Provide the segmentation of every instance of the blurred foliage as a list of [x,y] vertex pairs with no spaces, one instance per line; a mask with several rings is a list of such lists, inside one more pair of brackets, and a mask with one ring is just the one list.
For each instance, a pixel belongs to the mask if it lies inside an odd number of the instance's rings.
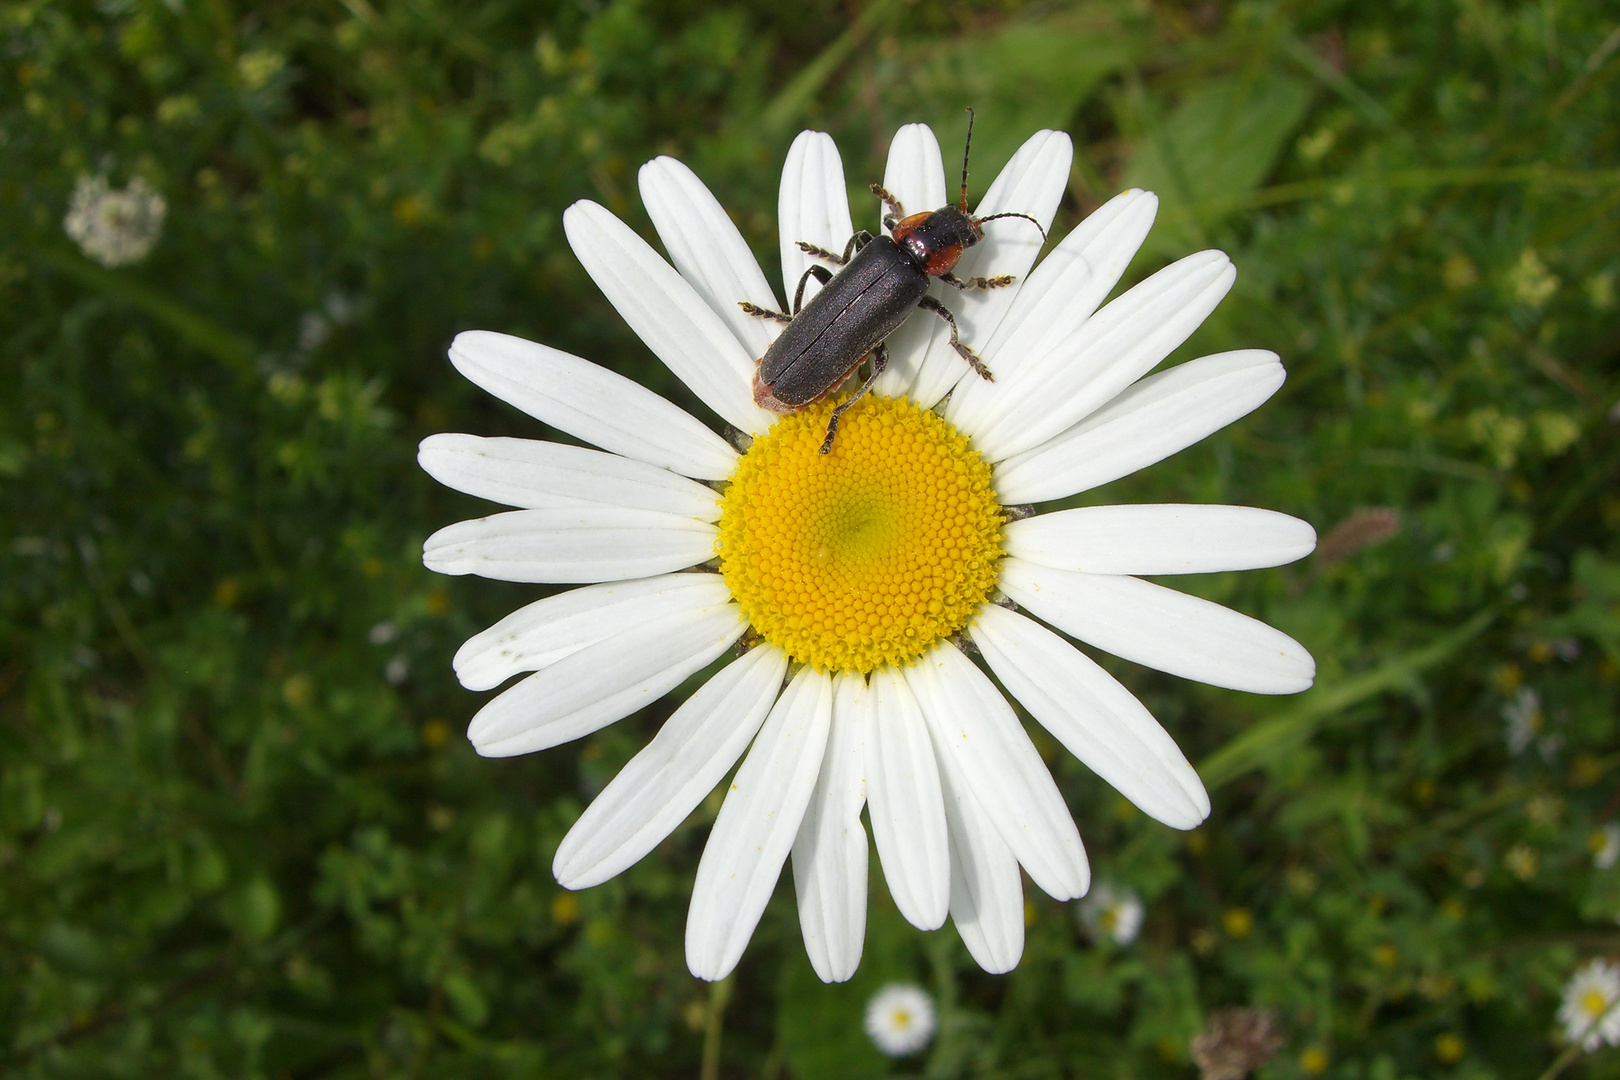
[[[7,1076],[692,1076],[711,999],[684,968],[681,923],[713,800],[648,859],[609,885],[567,895],[549,877],[551,853],[579,810],[673,708],[669,700],[571,747],[513,760],[479,760],[456,733],[476,706],[448,670],[457,643],[536,591],[426,573],[418,546],[432,528],[481,511],[415,469],[414,443],[435,430],[534,435],[536,426],[457,379],[443,357],[454,332],[476,326],[530,336],[615,366],[695,409],[584,278],[560,234],[562,208],[590,196],[649,233],[633,170],[656,153],[678,154],[708,180],[762,257],[774,252],[775,181],[793,132],[814,125],[838,138],[853,191],[880,175],[888,134],[910,119],[934,122],[950,157],[967,103],[978,106],[976,192],[1035,125],[1069,129],[1079,150],[1061,230],[1127,183],[1155,186],[1164,209],[1133,277],[1201,245],[1224,247],[1241,269],[1236,289],[1182,355],[1253,345],[1282,353],[1291,379],[1265,408],[1211,440],[1088,498],[1245,502],[1303,515],[1324,533],[1322,551],[1294,568],[1175,582],[1281,625],[1318,656],[1319,686],[1296,700],[1256,699],[1113,664],[1210,778],[1214,816],[1186,836],[1148,821],[1037,733],[1086,837],[1097,876],[1136,889],[1149,907],[1142,937],[1127,947],[1089,942],[1067,907],[1030,890],[1025,961],[1004,978],[978,973],[950,930],[924,936],[901,923],[876,874],[866,961],[851,985],[824,988],[807,968],[785,880],[735,978],[721,1046],[723,1076],[1190,1077],[1189,1040],[1217,1007],[1275,1008],[1288,1041],[1266,1078],[1530,1077],[1554,1060],[1557,993],[1580,958],[1620,951],[1620,870],[1594,867],[1592,837],[1620,811],[1620,412],[1619,10],[1612,4],[1526,0],[871,4],[586,0],[5,0],[0,9],[0,329],[0,1054]],[[144,176],[168,201],[166,231],[146,263],[105,271],[73,250],[60,226],[77,178]],[[858,1026],[865,997],[894,977],[921,981],[941,1003],[942,1031],[926,1058],[894,1064],[876,1055]],[[1620,1050],[1577,1063],[1583,1075],[1620,1077]],[[1517,755],[1504,733],[1514,706],[1531,728]]]

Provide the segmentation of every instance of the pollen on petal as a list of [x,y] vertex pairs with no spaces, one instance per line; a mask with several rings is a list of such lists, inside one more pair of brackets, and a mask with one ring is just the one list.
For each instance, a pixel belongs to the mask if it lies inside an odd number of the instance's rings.
[[723,498],[717,546],[722,576],[756,631],[796,660],[823,670],[868,672],[882,664],[907,664],[945,637],[964,629],[996,584],[1004,513],[995,498],[990,468],[962,435],[936,414],[908,400],[868,396],[844,415],[830,454],[820,454],[833,399],[782,418],[741,458]]

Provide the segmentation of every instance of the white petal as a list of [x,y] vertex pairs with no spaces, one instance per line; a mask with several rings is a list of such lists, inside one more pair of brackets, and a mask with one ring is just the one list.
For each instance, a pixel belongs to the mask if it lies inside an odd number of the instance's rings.
[[509,335],[485,331],[468,331],[457,335],[449,351],[449,359],[464,376],[487,391],[548,425],[607,450],[699,479],[727,479],[735,468],[737,454],[726,442],[685,411],[629,379],[570,354]]
[[995,382],[966,378],[957,385],[944,415],[954,424],[968,433],[976,432],[998,406],[998,396],[1015,383],[1022,369],[1075,335],[1116,284],[1143,241],[1155,217],[1158,201],[1154,194],[1134,188],[1113,198],[1082,221],[1030,274],[1017,293],[1007,313],[980,354],[995,375]]
[[863,737],[876,701],[861,675],[845,672],[836,677],[828,743],[821,769],[792,849],[793,872],[801,928],[811,965],[824,982],[843,982],[853,976],[861,957],[865,932],[869,855],[867,835],[860,816],[865,800],[865,746]]
[[1313,551],[1317,534],[1307,522],[1274,511],[1240,506],[1171,504],[1088,506],[1010,522],[1004,529],[1004,549],[1010,555],[1046,567],[1100,574],[1159,575],[1241,570],[1282,565],[1303,557]]
[[[986,224],[984,239],[964,253],[954,272],[958,278],[1011,274],[1020,280],[1012,286],[996,289],[944,290],[944,302],[956,318],[962,342],[976,349],[990,340],[1044,243],[1033,223],[1017,218],[1007,218]],[[1010,160],[973,213],[980,218],[1007,211],[1028,214],[1047,230],[1069,181],[1072,158],[1072,141],[1064,132],[1044,130],[1033,135]],[[930,408],[963,377],[978,378],[949,345],[949,327],[935,313],[921,312],[913,318],[932,322],[930,345],[910,394],[922,405]]]
[[468,736],[481,756],[504,757],[545,749],[587,735],[659,699],[690,675],[708,665],[740,637],[747,625],[734,603],[670,614],[591,645],[533,674],[486,704],[471,720]]
[[[951,201],[947,191],[939,145],[933,131],[925,124],[908,124],[898,130],[891,142],[882,185],[899,200],[907,213],[937,210]],[[874,386],[874,392],[895,398],[909,393],[929,346],[937,317],[931,313],[922,313],[907,320],[886,342],[889,359],[888,367]],[[888,212],[881,200],[876,200],[878,227],[873,230],[875,235],[880,229],[882,217]],[[947,287],[935,282],[928,291],[938,299]]]
[[1291,638],[1259,621],[1211,602],[1132,577],[1083,574],[1041,567],[1012,557],[1003,560],[1000,586],[1009,597],[1058,629],[1115,655],[1173,674],[1226,688],[1269,694],[1297,693],[1311,686],[1316,667],[1308,652]]
[[1198,358],[1137,382],[1101,410],[1059,436],[995,465],[995,484],[1003,504],[1023,504],[1061,498],[1099,486],[1143,468],[1193,444],[1258,407],[1281,387],[1286,376],[1276,354],[1261,350],[1242,350]]
[[961,775],[1002,838],[1037,885],[1056,899],[1067,900],[1084,894],[1090,883],[1089,868],[1079,834],[1059,791],[1005,698],[977,667],[946,641],[903,670],[905,678],[921,707],[940,760],[950,754]]
[[739,230],[706,186],[684,163],[665,155],[643,165],[638,176],[643,203],[675,267],[724,322],[752,356],[758,360],[780,330],[780,323],[744,314],[739,303],[746,300],[767,309],[781,310],[781,302],[777,299]]
[[456,523],[433,533],[424,544],[424,565],[437,572],[456,575],[475,574],[491,579],[527,582],[580,583],[630,579],[682,569],[712,559],[717,531],[711,524],[659,512],[582,504],[578,507],[514,511]]
[[750,386],[756,360],[691,286],[639,236],[604,207],[584,199],[570,206],[563,216],[565,232],[575,254],[599,288],[650,350],[701,400],[725,420],[744,432],[763,432],[775,418],[753,403]]
[[492,689],[516,673],[540,670],[578,651],[636,626],[675,612],[710,607],[726,602],[730,594],[719,574],[680,573],[578,588],[528,604],[465,642],[452,661],[462,686],[477,691]]
[[982,452],[996,462],[1038,445],[1090,415],[1159,363],[1192,334],[1230,289],[1236,273],[1224,252],[1206,251],[1184,258],[1142,282],[1091,316],[1073,337],[1025,367],[998,398],[998,408],[973,434]]
[[697,870],[687,922],[686,950],[689,969],[696,977],[712,981],[726,977],[737,964],[770,897],[793,843],[818,777],[829,730],[833,696],[831,679],[807,666],[798,673],[776,703],[732,783],[707,842]]
[[[798,135],[786,156],[779,193],[779,239],[786,304],[791,305],[800,280],[811,263],[822,264],[796,247],[800,240],[840,254],[854,233],[840,155],[832,138],[823,132],[805,131]],[[803,298],[805,303],[822,287],[813,277],[805,283]]]
[[1058,635],[1017,613],[989,604],[969,631],[998,679],[1061,744],[1148,815],[1175,828],[1192,829],[1209,815],[1210,803],[1197,774],[1171,738],[1137,699],[1111,676]]
[[[914,123],[902,126],[891,140],[882,186],[899,200],[906,214],[935,210],[955,201],[947,191],[940,148],[934,133],[926,124]],[[872,230],[874,234],[882,230],[882,219],[888,212],[882,201],[874,198],[876,220]]]
[[1017,859],[991,823],[952,757],[941,758],[940,775],[950,836],[951,883],[950,915],[971,956],[985,970],[994,974],[1009,971],[1018,964],[1024,943],[1024,907],[1021,879]]
[[920,929],[933,930],[942,925],[948,912],[950,875],[946,824],[935,753],[922,712],[898,669],[886,666],[871,673],[872,691],[878,700],[866,733],[866,787],[874,838],[889,890],[902,916]]
[[674,830],[725,776],[753,738],[780,691],[788,662],[784,654],[772,647],[762,645],[725,667],[689,697],[666,721],[650,743],[628,763],[587,808],[559,845],[552,868],[559,883],[572,890],[603,883],[638,861]]
[[719,519],[719,496],[712,488],[648,463],[581,447],[528,439],[482,437],[466,434],[436,434],[421,441],[418,456],[419,465],[439,482],[459,491],[518,508],[552,508],[597,504],[664,512],[711,522]]

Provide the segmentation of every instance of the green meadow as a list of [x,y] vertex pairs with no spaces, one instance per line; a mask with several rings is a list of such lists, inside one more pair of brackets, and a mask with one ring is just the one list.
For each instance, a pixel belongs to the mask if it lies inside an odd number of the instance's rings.
[[[1620,6],[1606,0],[881,1],[647,0],[3,0],[0,35],[0,1075],[24,1078],[674,1078],[774,1078],[1186,1078],[1198,1076],[1191,1043],[1225,1008],[1269,1009],[1281,1044],[1255,1074],[1265,1080],[1620,1077],[1620,1049],[1571,1047],[1557,1011],[1576,969],[1619,952],[1620,674]],[[416,466],[417,442],[436,431],[546,437],[543,426],[467,383],[445,359],[457,331],[497,329],[591,358],[714,420],[640,342],[580,268],[560,224],[568,204],[592,198],[656,244],[636,170],[663,153],[688,163],[726,207],[777,288],[776,186],[793,136],[810,127],[837,140],[858,226],[877,227],[873,182],[900,124],[933,124],[952,180],[969,104],[975,108],[973,197],[1037,128],[1068,131],[1076,154],[1053,240],[1123,188],[1156,190],[1159,219],[1121,287],[1204,247],[1231,254],[1237,285],[1172,362],[1239,347],[1279,353],[1289,380],[1255,413],[1149,469],[1068,501],[1238,503],[1295,514],[1318,529],[1317,553],[1283,568],[1166,581],[1280,627],[1317,658],[1315,687],[1282,699],[1216,689],[1094,653],[1168,728],[1210,789],[1213,814],[1186,834],[1149,820],[1031,723],[1029,727],[1083,834],[1095,881],[1135,892],[1146,913],[1136,939],[1118,944],[1025,881],[1027,945],[1010,975],[984,975],[950,928],[923,934],[901,919],[874,859],[864,960],[850,983],[823,986],[807,963],[787,873],[734,976],[713,988],[689,975],[682,947],[688,898],[720,790],[641,863],[604,885],[571,894],[550,873],[563,833],[699,680],[609,728],[538,755],[481,759],[463,734],[484,696],[460,688],[449,663],[462,641],[548,588],[427,572],[420,549],[433,530],[494,508],[439,486]],[[69,232],[76,188],[99,177],[163,207],[150,251],[110,253]],[[920,984],[936,1001],[940,1028],[920,1055],[885,1058],[861,1028],[866,1001],[894,981]]]

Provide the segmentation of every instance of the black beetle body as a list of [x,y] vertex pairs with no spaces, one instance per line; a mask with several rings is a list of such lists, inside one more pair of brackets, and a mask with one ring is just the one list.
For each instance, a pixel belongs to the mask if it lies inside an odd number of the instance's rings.
[[[930,278],[909,252],[885,235],[862,246],[843,270],[797,312],[759,362],[755,395],[760,404],[777,412],[800,409],[828,395],[878,345],[903,323],[929,288]],[[762,401],[761,388],[770,396]]]
[[[918,306],[932,310],[951,325],[950,345],[987,381],[992,375],[970,348],[960,342],[953,314],[927,292],[933,277],[959,288],[994,288],[1012,283],[1012,277],[958,279],[951,273],[965,249],[983,239],[982,223],[1000,217],[1032,217],[1008,212],[975,219],[967,210],[967,150],[965,146],[960,204],[907,216],[896,198],[877,184],[870,186],[891,212],[883,218],[890,237],[858,232],[840,255],[800,241],[801,250],[843,268],[835,275],[822,266],[812,265],[799,280],[791,316],[742,303],[747,312],[788,324],[759,361],[752,388],[756,403],[773,412],[786,413],[804,408],[838,389],[869,354],[873,356],[872,371],[858,391],[833,412],[821,453],[829,453],[841,414],[864,395],[884,369],[888,359],[883,343]],[[807,304],[801,303],[805,284],[814,275],[824,286]],[[969,109],[968,148],[971,143],[972,113]]]

